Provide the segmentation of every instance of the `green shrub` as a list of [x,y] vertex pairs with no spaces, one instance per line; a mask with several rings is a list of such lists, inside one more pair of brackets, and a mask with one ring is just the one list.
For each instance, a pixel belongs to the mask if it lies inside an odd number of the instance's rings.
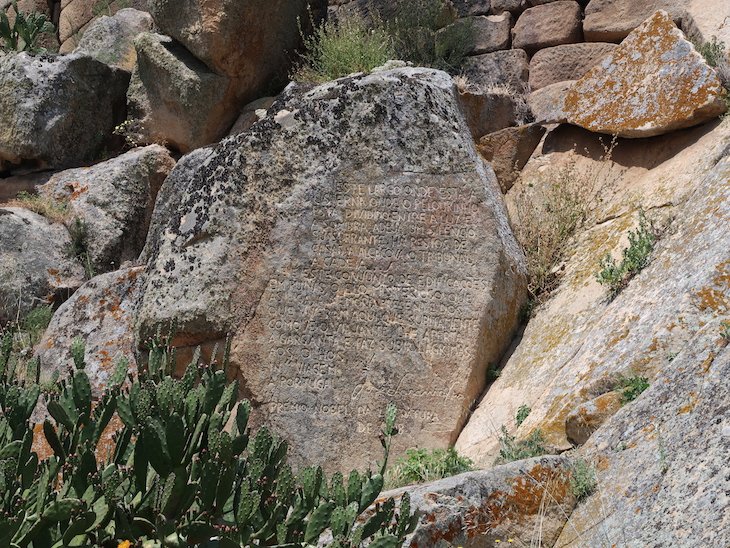
[[527,419],[532,409],[528,406],[523,404],[518,409],[515,419],[516,425],[517,427],[521,426],[523,422]]
[[650,257],[658,237],[658,232],[642,211],[640,215],[639,227],[629,232],[629,246],[622,251],[623,258],[620,264],[608,253],[600,262],[600,270],[596,275],[596,279],[600,284],[608,286],[609,292],[609,299],[615,298],[628,283],[635,276],[649,264]]
[[650,386],[648,379],[649,378],[636,375],[629,376],[618,376],[617,388],[621,393],[621,399],[624,404],[628,403],[634,400]]
[[445,450],[441,449],[432,450],[420,449],[408,449],[405,455],[399,458],[387,472],[386,477],[386,483],[389,488],[393,488],[440,479],[473,470],[473,462],[469,459],[459,455],[453,447]]
[[544,438],[541,429],[534,430],[527,438],[518,441],[516,437],[508,432],[505,426],[501,426],[501,434],[499,438],[500,448],[499,456],[497,460],[498,464],[506,463],[544,455],[550,453],[545,444]]
[[350,15],[334,21],[329,21],[316,28],[312,35],[306,36],[302,33],[305,51],[302,55],[302,62],[292,75],[292,79],[296,81],[318,83],[336,79],[356,72],[368,72],[395,57],[392,40],[388,33],[378,23],[371,29],[360,16]]
[[88,249],[88,243],[89,237],[88,226],[86,222],[80,218],[76,217],[68,227],[68,231],[70,236],[71,242],[67,251],[70,257],[77,259],[84,267],[86,278],[89,279],[93,278],[95,274]]
[[23,320],[21,329],[29,335],[31,345],[35,345],[40,339],[51,320],[53,315],[53,310],[51,306],[44,305],[35,308],[30,311]]
[[702,43],[693,40],[693,43],[698,52],[703,56],[708,65],[716,68],[722,63],[726,61],[725,44],[718,40],[716,36],[712,36],[711,41]]
[[720,327],[720,336],[726,341],[730,341],[730,321],[722,321]]
[[578,501],[584,500],[595,492],[597,485],[595,469],[590,463],[582,459],[578,459],[573,464],[571,472],[571,490]]
[[[394,406],[387,409],[382,436],[384,458],[381,471],[326,477],[320,467],[305,468],[296,475],[287,462],[287,444],[264,427],[253,433],[247,425],[251,407],[247,401],[237,403],[237,385],[227,383],[224,371],[198,364],[199,351],[180,379],[170,377],[171,361],[163,345],[153,344],[147,366],[134,378],[127,373],[127,363],[121,360],[102,395],[95,398],[85,369],[83,344],[75,341],[71,352],[75,367],[46,399],[49,416],[40,428],[54,455],[42,460],[33,450],[34,425],[29,422],[41,392],[36,367],[35,382],[21,381],[6,367],[7,345],[3,336],[0,355],[0,546],[170,546],[277,546],[298,547],[317,544],[322,534],[332,534],[332,546],[353,547],[365,542],[374,547],[399,547],[418,520],[411,514],[409,497],[403,496],[397,514],[392,497],[364,513],[380,495],[392,436],[396,433]],[[111,440],[102,442],[102,435],[115,417],[120,426]]]
[[55,32],[55,27],[48,19],[46,15],[36,12],[27,14],[19,11],[16,0],[13,0],[11,4],[15,14],[15,20],[11,26],[8,16],[4,11],[0,11],[0,45],[4,50],[15,51],[42,52],[42,48],[38,46],[38,41],[42,34],[51,34]]

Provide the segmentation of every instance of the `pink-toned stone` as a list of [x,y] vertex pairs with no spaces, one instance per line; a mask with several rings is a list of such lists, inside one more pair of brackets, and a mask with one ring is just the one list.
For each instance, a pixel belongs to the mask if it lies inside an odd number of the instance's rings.
[[680,21],[684,12],[685,0],[591,0],[585,9],[584,32],[586,41],[611,42],[619,42],[658,10],[665,10],[670,13],[676,22]]
[[527,9],[519,18],[512,32],[513,38],[513,47],[533,51],[548,47],[582,41],[581,9],[579,4],[572,0],[562,0]]
[[554,83],[571,80],[576,80],[582,77],[594,66],[617,47],[615,44],[605,43],[577,43],[551,47],[539,51],[531,58],[529,79],[530,89],[534,91]]
[[545,133],[545,128],[539,124],[529,124],[516,127],[509,127],[484,136],[478,142],[477,149],[483,158],[492,165],[503,193],[508,192],[518,178],[520,170],[524,167]]
[[723,87],[717,75],[676,26],[667,11],[659,11],[631,33],[617,49],[573,85],[566,98],[565,107],[569,122],[595,132],[628,137],[648,137],[696,125],[717,117],[725,111]]

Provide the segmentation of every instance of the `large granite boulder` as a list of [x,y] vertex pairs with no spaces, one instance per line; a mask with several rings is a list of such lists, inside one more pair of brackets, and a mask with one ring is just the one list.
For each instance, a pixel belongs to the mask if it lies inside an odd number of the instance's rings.
[[233,88],[240,105],[260,97],[273,80],[286,81],[287,72],[294,57],[293,53],[301,42],[300,29],[308,26],[311,17],[316,21],[323,16],[327,6],[327,0],[251,0],[243,2],[239,0],[190,0],[182,3],[178,0],[149,0],[150,10],[161,32],[172,37],[215,72],[230,79]]
[[174,200],[176,206],[155,241],[148,242],[149,269],[137,323],[139,341],[175,321],[175,345],[188,346],[214,342],[232,332],[231,375],[241,379],[243,393],[254,402],[253,423],[266,423],[290,441],[294,463],[323,463],[329,470],[362,467],[379,453],[378,430],[388,401],[399,405],[401,434],[394,448],[396,454],[413,445],[444,447],[454,440],[485,383],[488,364],[496,362],[510,340],[525,296],[525,260],[512,234],[494,174],[479,158],[458,106],[454,82],[446,73],[422,68],[402,68],[342,79],[307,91],[286,92],[269,111],[269,115],[245,133],[224,140],[208,155]]
[[108,65],[130,72],[134,69],[137,61],[137,56],[134,44],[134,39],[138,34],[152,30],[154,23],[149,13],[129,8],[120,10],[113,16],[102,16],[94,20],[87,28],[74,51],[78,53],[84,53]]
[[165,144],[184,152],[212,143],[223,137],[237,116],[236,100],[231,91],[229,79],[214,72],[169,37],[153,33],[142,33],[135,40],[138,64],[132,75],[128,93],[128,117],[136,123],[134,139],[140,142]]
[[42,379],[49,379],[56,374],[63,379],[73,364],[70,349],[75,338],[79,338],[85,342],[85,369],[92,384],[93,396],[99,396],[107,386],[120,360],[126,361],[130,370],[134,371],[135,347],[133,336],[133,318],[144,281],[144,267],[128,267],[117,271],[94,277],[79,288],[77,292],[57,310],[36,349],[36,357],[40,360]]
[[27,53],[0,55],[0,164],[4,161],[12,164],[29,163],[37,167],[71,167],[88,163],[96,159],[116,126],[124,118],[126,89],[129,81],[129,74],[112,68],[88,56],[77,54],[57,56],[34,56]]
[[85,241],[86,251],[93,270],[98,273],[113,270],[128,260],[136,260],[144,245],[157,194],[163,182],[176,163],[165,148],[155,145],[133,150],[117,157],[90,167],[68,170],[54,174],[47,183],[38,190],[40,194],[68,204],[71,224],[80,218],[86,225],[87,235]]
[[23,316],[35,307],[65,300],[71,294],[83,283],[84,271],[80,263],[71,257],[68,252],[71,242],[68,232],[63,225],[50,223],[47,219],[28,210],[16,207],[0,207],[0,326]]
[[630,34],[621,45],[573,85],[565,100],[565,108],[569,122],[592,131],[625,137],[648,137],[699,124],[717,117],[725,111],[724,90],[716,71],[710,67],[674,23],[668,13],[660,10]]

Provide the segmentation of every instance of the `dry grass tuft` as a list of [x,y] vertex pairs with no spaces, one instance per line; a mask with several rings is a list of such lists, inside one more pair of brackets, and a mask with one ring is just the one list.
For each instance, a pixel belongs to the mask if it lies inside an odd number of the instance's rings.
[[69,207],[67,202],[59,201],[51,197],[41,195],[37,195],[21,192],[15,199],[8,202],[5,206],[12,207],[18,207],[27,209],[47,218],[50,221],[56,223],[63,223],[69,219],[70,215]]

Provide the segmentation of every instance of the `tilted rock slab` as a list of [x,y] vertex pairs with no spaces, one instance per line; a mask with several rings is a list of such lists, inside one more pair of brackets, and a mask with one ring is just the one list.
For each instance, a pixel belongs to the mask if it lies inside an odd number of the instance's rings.
[[629,35],[615,51],[607,56],[574,85],[566,97],[565,107],[569,122],[596,132],[627,137],[648,137],[699,124],[715,118],[725,111],[723,87],[718,76],[680,31],[666,12],[658,11]]
[[67,203],[70,211],[70,218],[67,224],[72,225],[80,218],[87,227],[86,250],[95,273],[106,272],[118,268],[124,261],[137,259],[144,245],[157,194],[163,182],[176,163],[166,149],[156,144],[142,148],[138,148],[89,168],[79,168],[56,173],[39,189],[39,193],[63,203]]
[[396,454],[411,446],[443,447],[453,442],[484,385],[487,365],[496,362],[509,341],[526,291],[524,258],[512,235],[494,174],[479,158],[459,108],[452,79],[443,72],[418,68],[404,68],[337,80],[303,93],[294,89],[269,109],[272,114],[243,134],[221,141],[180,191],[176,208],[157,240],[149,243],[149,272],[138,319],[139,340],[176,321],[176,344],[193,346],[233,333],[230,373],[242,380],[242,395],[252,399],[254,423],[266,423],[290,441],[295,463],[324,463],[328,469],[349,469],[373,462],[381,451],[378,435],[386,405],[395,401],[400,411]]
[[0,54],[0,160],[0,164],[4,161],[11,163],[32,162],[35,166],[57,168],[78,166],[96,159],[115,127],[124,118],[125,96],[130,74],[110,67],[88,56],[77,54],[53,56],[31,55],[27,53],[13,54]]
[[531,58],[529,70],[529,84],[532,92],[555,83],[578,79],[582,77],[605,56],[616,48],[616,44],[604,43],[578,43],[557,46],[540,50]]
[[0,208],[0,325],[16,320],[18,316],[22,317],[36,307],[49,304],[55,300],[63,301],[83,283],[84,272],[80,263],[69,257],[68,250],[71,244],[67,230],[61,224],[52,224],[45,218],[28,210],[17,207]]
[[411,507],[420,513],[419,522],[413,534],[408,537],[404,546],[410,548],[449,548],[455,546],[470,548],[505,545],[529,546],[539,533],[543,546],[553,546],[577,502],[571,488],[572,462],[566,456],[545,456],[506,464],[487,470],[470,472],[428,483],[385,492],[377,502],[382,502],[392,495],[398,506],[404,493],[408,492],[411,498]]

